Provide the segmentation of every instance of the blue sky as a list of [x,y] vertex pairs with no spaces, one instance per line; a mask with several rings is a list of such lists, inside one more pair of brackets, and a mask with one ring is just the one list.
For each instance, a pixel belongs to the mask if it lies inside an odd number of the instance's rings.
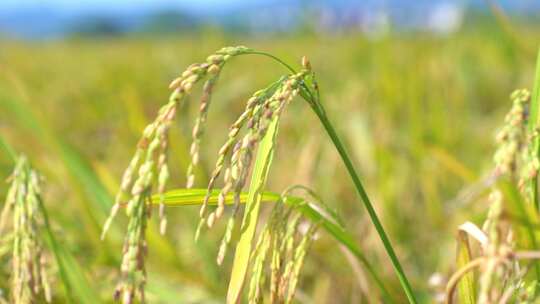
[[[215,20],[216,16],[223,17],[233,16],[236,23],[240,18],[250,25],[262,23],[263,26],[276,25],[272,16],[278,11],[303,11],[304,7],[313,7],[319,10],[354,12],[359,14],[363,12],[387,12],[394,17],[393,21],[413,24],[424,21],[426,13],[441,5],[457,6],[464,11],[471,7],[476,8],[486,7],[486,0],[0,0],[0,34],[7,34],[24,37],[43,37],[60,34],[81,22],[97,16],[111,17],[124,27],[136,20],[142,20],[147,16],[167,10],[184,12],[189,16],[201,21]],[[503,6],[505,11],[521,14],[532,14],[538,16],[540,12],[540,0],[494,0]],[[270,18],[271,23],[267,24],[260,20],[253,22],[253,13],[266,13]]]
[[162,7],[186,9],[195,11],[200,10],[225,8],[248,4],[252,5],[273,1],[255,0],[194,0],[143,0],[79,0],[81,1],[73,0],[2,0],[0,4],[0,10],[5,9],[11,10],[27,7],[36,7],[43,6],[52,7],[63,10],[72,11],[80,11],[97,9],[116,10],[128,10],[131,8],[157,8]]
[[[253,7],[262,4],[266,4],[279,3],[283,5],[294,3],[303,3],[308,5],[314,3],[319,3],[323,2],[327,4],[340,3],[346,3],[361,6],[380,5],[388,7],[396,6],[409,6],[428,5],[434,3],[443,2],[452,2],[461,4],[484,5],[486,0],[0,0],[0,12],[2,11],[25,8],[46,7],[71,12],[95,10],[108,10],[108,11],[137,9],[174,8],[183,9],[195,12],[213,11],[224,9],[249,6]],[[533,7],[538,8],[540,0],[495,0],[506,8],[512,8],[525,9]]]

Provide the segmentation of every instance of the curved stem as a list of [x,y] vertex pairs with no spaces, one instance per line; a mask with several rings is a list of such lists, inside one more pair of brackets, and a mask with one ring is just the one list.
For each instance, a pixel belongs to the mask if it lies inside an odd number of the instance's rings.
[[295,74],[297,73],[295,69],[293,68],[288,64],[279,58],[271,54],[264,52],[251,50],[243,53],[244,54],[248,55],[251,54],[256,55],[260,55],[271,58],[283,66],[287,69],[292,73]]
[[328,119],[320,102],[307,101],[317,105],[317,107],[313,106],[312,107],[335,146],[352,180],[359,195],[380,238],[391,261],[394,269],[399,280],[410,303],[417,303],[411,287],[398,259],[396,255],[389,239],[364,188],[345,149],[341,141],[334,128]]

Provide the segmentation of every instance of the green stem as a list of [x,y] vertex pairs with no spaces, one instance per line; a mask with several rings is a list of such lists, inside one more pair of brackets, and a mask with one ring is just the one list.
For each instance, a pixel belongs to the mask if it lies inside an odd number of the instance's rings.
[[244,54],[248,55],[251,54],[256,55],[260,55],[271,58],[272,59],[280,64],[290,71],[291,73],[296,74],[296,70],[293,68],[288,64],[279,58],[271,54],[264,52],[263,52],[251,50],[243,53]]
[[417,303],[411,287],[398,259],[387,235],[365,190],[344,147],[334,128],[328,119],[319,101],[317,103],[317,107],[312,107],[332,141],[342,159],[359,195],[361,198],[373,224],[384,246],[387,253],[391,260],[394,269],[399,280],[410,303]]
[[[294,196],[284,196],[278,193],[263,191],[261,202],[276,202],[281,200],[287,205],[294,208],[298,208],[303,215],[313,223],[321,223],[322,227],[339,243],[347,248],[363,265],[365,269],[380,289],[383,299],[383,303],[394,303],[393,299],[376,270],[362,253],[351,234],[349,234],[341,224],[338,218],[327,214],[321,213],[318,208],[314,208],[314,205],[310,204],[303,198]],[[164,204],[169,207],[176,207],[194,205],[200,205],[207,193],[207,188],[202,189],[179,189],[166,192]],[[214,189],[207,204],[216,206],[221,189]],[[232,192],[226,196],[225,204],[232,205],[234,202]],[[160,203],[161,195],[152,195],[152,203],[156,205]],[[248,197],[247,193],[240,194],[240,204],[246,204]]]

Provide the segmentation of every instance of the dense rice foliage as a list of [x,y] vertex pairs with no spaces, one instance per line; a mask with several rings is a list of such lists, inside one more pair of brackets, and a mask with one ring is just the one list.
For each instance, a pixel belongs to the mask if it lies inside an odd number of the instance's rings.
[[[429,302],[434,295],[427,282],[435,272],[446,276],[455,271],[456,228],[467,219],[481,225],[485,218],[489,201],[459,194],[462,189],[475,190],[491,170],[495,134],[511,104],[508,97],[515,88],[531,87],[535,64],[534,51],[517,48],[497,32],[460,32],[448,37],[396,35],[371,42],[359,36],[272,38],[268,40],[248,40],[209,34],[204,37],[162,40],[123,39],[91,41],[27,42],[3,41],[0,53],[0,132],[18,151],[24,151],[46,178],[42,185],[53,229],[59,242],[74,256],[81,267],[80,289],[89,284],[88,297],[109,302],[117,279],[123,231],[113,225],[108,238],[100,242],[101,229],[119,186],[118,181],[141,132],[168,97],[168,83],[184,68],[225,45],[244,44],[273,53],[293,63],[307,53],[317,74],[327,111],[345,140],[370,195],[417,295],[422,302]],[[267,188],[279,192],[292,184],[304,184],[317,191],[343,218],[346,226],[396,298],[405,300],[391,266],[364,210],[360,205],[344,168],[315,117],[306,106],[293,102],[283,117],[276,155]],[[199,208],[194,206],[168,209],[168,230],[165,237],[159,236],[159,223],[155,217],[149,224],[147,240],[149,244],[147,298],[150,303],[209,302],[221,303],[225,295],[232,258],[225,259],[225,267],[218,267],[214,259],[223,233],[209,231],[196,244],[193,239],[198,222]],[[242,111],[244,104],[255,88],[262,88],[283,73],[280,67],[259,58],[234,58],[235,69],[224,67],[219,80],[228,84],[215,89],[199,166],[196,185],[205,187],[215,161],[215,154],[226,136],[226,129]],[[363,298],[369,301],[371,284],[362,268],[327,235],[323,234],[313,243],[302,274],[296,299],[308,303],[355,303]],[[197,92],[192,101],[179,108],[178,120],[170,130],[169,189],[179,188],[186,184],[185,172],[191,160],[189,152],[192,121],[198,111]],[[10,159],[1,155],[0,176],[5,179],[13,169]],[[9,274],[9,267],[2,262],[2,279]],[[226,221],[219,221],[216,228],[223,231]],[[0,188],[0,197],[5,197],[8,186]],[[8,281],[0,280],[0,288],[5,288]],[[270,209],[265,209],[263,216],[270,215]]]

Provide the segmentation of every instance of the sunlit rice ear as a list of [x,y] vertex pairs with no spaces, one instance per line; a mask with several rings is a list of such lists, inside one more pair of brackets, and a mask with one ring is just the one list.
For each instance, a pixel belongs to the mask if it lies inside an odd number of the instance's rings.
[[[268,221],[259,235],[255,247],[252,252],[253,263],[248,292],[248,303],[260,303],[263,296],[265,277],[269,278],[269,298],[271,303],[292,303],[301,270],[310,244],[313,240],[317,225],[303,220],[302,215],[293,207],[286,207],[284,202],[287,197],[283,196],[275,204]],[[284,195],[289,193],[285,191]]]
[[[205,221],[208,227],[212,227],[217,219],[223,215],[225,198],[229,191],[233,191],[234,206],[231,217],[227,223],[226,231],[220,245],[217,260],[218,265],[223,262],[235,225],[235,219],[239,210],[240,194],[244,189],[252,162],[254,150],[265,135],[270,122],[280,115],[285,107],[298,93],[298,85],[303,73],[292,75],[280,81],[276,87],[272,86],[267,89],[257,92],[248,100],[245,110],[230,128],[229,138],[220,151],[214,173],[211,177],[206,198],[201,208],[201,220],[196,233],[197,239]],[[206,213],[207,203],[216,180],[223,167],[226,155],[220,152],[229,153],[229,148],[236,139],[240,129],[247,120],[246,133],[241,139],[237,140],[231,155],[229,166],[224,177],[224,185],[219,196],[217,209],[211,212],[207,218]]]
[[172,81],[168,88],[173,90],[167,103],[161,107],[154,121],[145,128],[134,155],[123,175],[120,188],[117,194],[109,216],[103,227],[102,238],[104,238],[121,206],[125,205],[126,213],[129,219],[124,245],[121,270],[122,276],[114,296],[125,303],[132,303],[137,297],[144,302],[144,289],[146,281],[145,259],[147,254],[146,231],[147,221],[151,214],[151,198],[153,191],[158,193],[160,200],[159,208],[160,232],[164,235],[167,225],[165,215],[164,194],[170,174],[167,162],[169,145],[169,130],[175,119],[178,107],[192,91],[195,85],[202,80],[207,79],[204,86],[199,115],[194,128],[193,135],[194,141],[191,151],[192,162],[188,169],[188,186],[192,186],[194,179],[194,167],[198,162],[199,158],[198,145],[203,132],[209,105],[211,93],[222,67],[229,59],[246,51],[245,47],[240,46],[220,49],[215,54],[208,57],[206,63],[194,64],[190,65],[181,75]]
[[[40,178],[38,174],[30,165],[25,156],[20,156],[17,160],[16,166],[11,177],[11,183],[0,219],[0,228],[3,242],[9,243],[12,253],[11,262],[11,303],[19,304],[34,303],[45,301],[49,303],[52,301],[51,289],[48,278],[47,263],[44,253],[43,243],[41,239],[43,216],[41,206],[41,197]],[[10,235],[9,242],[5,238]]]

